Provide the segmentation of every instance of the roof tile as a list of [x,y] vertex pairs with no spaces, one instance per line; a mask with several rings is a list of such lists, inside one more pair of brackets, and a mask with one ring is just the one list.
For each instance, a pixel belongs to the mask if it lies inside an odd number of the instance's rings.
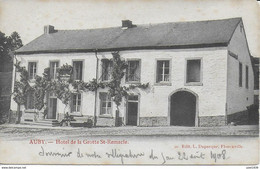
[[203,21],[180,22],[142,25],[137,25],[137,27],[126,29],[121,29],[121,27],[104,28],[80,30],[58,30],[54,33],[48,34],[44,34],[29,43],[16,51],[17,54],[30,53],[60,52],[77,51],[92,51],[98,49],[98,50],[131,49],[141,49],[157,47],[177,48],[185,46],[224,44],[228,43],[237,25],[241,20],[241,18],[232,18],[230,19]]

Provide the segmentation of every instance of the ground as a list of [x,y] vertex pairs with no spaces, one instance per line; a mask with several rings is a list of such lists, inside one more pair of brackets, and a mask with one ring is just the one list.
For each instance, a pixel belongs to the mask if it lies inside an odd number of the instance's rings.
[[133,127],[129,126],[125,127],[102,127],[94,128],[72,127],[42,127],[26,125],[16,124],[6,124],[4,125],[0,125],[0,136],[1,140],[24,140],[36,138],[54,139],[61,138],[83,138],[91,136],[253,136],[258,137],[259,133],[259,126],[257,125],[227,126],[215,127],[181,127],[177,126],[159,127]]

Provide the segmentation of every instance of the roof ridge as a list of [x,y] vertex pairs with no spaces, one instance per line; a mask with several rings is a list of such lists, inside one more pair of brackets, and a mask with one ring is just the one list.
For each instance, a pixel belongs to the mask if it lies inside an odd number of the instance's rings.
[[[222,21],[227,20],[242,19],[242,17],[236,17],[232,18],[219,19],[211,20],[207,20],[191,21],[184,21],[170,22],[156,23],[140,24],[134,24],[138,26],[137,27],[133,27],[133,28],[142,27],[152,26],[168,24],[186,23],[190,23],[203,22],[207,22]],[[121,26],[112,26],[110,27],[105,27],[93,28],[87,29],[89,28],[83,29],[57,29],[57,31],[76,31],[93,30],[110,29],[114,28],[117,29],[115,28],[120,28],[121,30]],[[132,29],[131,27],[130,29]]]

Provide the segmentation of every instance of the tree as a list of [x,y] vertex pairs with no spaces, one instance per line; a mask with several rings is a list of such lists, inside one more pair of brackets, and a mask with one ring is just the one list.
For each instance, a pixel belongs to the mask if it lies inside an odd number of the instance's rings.
[[[10,36],[6,36],[4,33],[0,32],[0,72],[11,72],[13,68],[13,61],[14,51],[23,46],[22,41],[18,33],[17,32],[13,32]],[[5,107],[0,106],[0,121],[7,121],[6,117],[8,117],[9,110],[10,108],[9,106],[4,108]],[[23,91],[17,91],[15,92],[19,95],[16,95],[16,98],[18,102],[24,102],[24,98],[19,97]],[[16,83],[15,86],[21,86],[19,87],[15,87],[20,89],[24,89],[27,87],[20,83]],[[18,120],[19,122],[20,115],[18,110]],[[5,80],[10,79],[10,84],[11,82],[12,77],[10,77]],[[10,98],[6,99],[4,100],[10,102]],[[1,83],[0,85],[0,88],[4,88],[4,85],[3,87]],[[12,76],[11,73],[10,76]],[[11,90],[10,93],[11,95]]]
[[[121,81],[124,76],[124,71],[127,67],[127,65],[125,61],[120,58],[119,52],[115,52],[111,54],[113,55],[113,57],[112,62],[113,60],[112,74],[111,83],[110,81],[109,88],[109,93],[113,100],[116,105],[117,110],[116,111],[116,117],[120,116],[119,115],[119,107],[122,101],[123,97],[125,97],[128,95],[127,92],[123,86],[122,88]],[[116,124],[117,126],[117,122],[116,120]],[[116,119],[117,121],[117,118]]]
[[1,61],[3,61],[7,59],[9,55],[8,56],[9,50],[9,46],[8,39],[5,35],[4,33],[0,32],[0,57]]
[[10,51],[14,51],[18,49],[23,46],[22,41],[19,34],[16,32],[14,32],[8,37],[7,38],[8,43],[10,46],[9,45]]
[[6,36],[4,33],[0,32],[0,63],[2,64],[0,67],[0,72],[3,72],[12,71],[13,65],[12,67],[13,61],[14,51],[18,49],[23,46],[22,41],[18,33],[17,32],[13,32],[10,36]]

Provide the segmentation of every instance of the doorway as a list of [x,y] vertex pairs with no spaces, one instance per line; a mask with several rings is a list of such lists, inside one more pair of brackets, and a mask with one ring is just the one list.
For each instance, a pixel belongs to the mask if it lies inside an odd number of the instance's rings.
[[196,117],[197,99],[195,95],[190,92],[186,91],[179,91],[171,95],[170,102],[170,125],[179,126],[195,126],[196,124]]
[[49,95],[48,104],[48,108],[47,119],[56,119],[57,107],[57,99],[55,95],[51,93]]
[[139,102],[138,95],[132,95],[128,96],[127,102],[127,106],[126,121],[126,125],[128,125],[137,126],[138,112],[139,106]]

